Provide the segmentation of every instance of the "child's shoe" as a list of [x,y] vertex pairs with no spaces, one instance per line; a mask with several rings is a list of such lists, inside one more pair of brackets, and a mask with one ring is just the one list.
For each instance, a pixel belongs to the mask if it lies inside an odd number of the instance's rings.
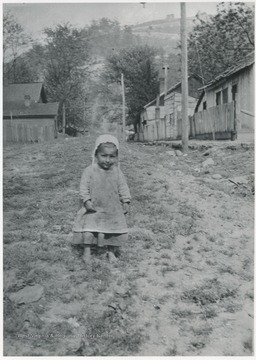
[[112,251],[108,251],[108,254],[107,254],[109,262],[113,263],[117,261],[117,259],[115,255]]
[[84,251],[82,258],[84,262],[85,263],[89,263],[91,260],[91,253],[90,246],[85,246]]
[[104,236],[105,238],[104,233],[98,233],[98,237],[97,242],[98,247],[103,247],[104,245]]

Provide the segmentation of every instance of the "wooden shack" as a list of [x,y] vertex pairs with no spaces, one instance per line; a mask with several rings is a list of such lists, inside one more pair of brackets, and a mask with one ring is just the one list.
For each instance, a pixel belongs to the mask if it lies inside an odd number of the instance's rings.
[[[254,52],[252,52],[243,58],[243,59],[233,66],[229,68],[223,73],[218,76],[202,88],[203,92],[195,108],[195,121],[200,118],[201,123],[208,123],[210,118],[211,120],[213,128],[217,124],[218,128],[213,129],[213,131],[231,133],[231,125],[227,126],[227,118],[230,118],[233,127],[232,132],[239,134],[244,132],[253,133],[254,131],[254,104],[255,100],[254,65]],[[198,125],[196,129],[200,129]],[[212,116],[209,115],[211,111]]]
[[[141,116],[139,130],[139,140],[142,141],[169,140],[181,139],[182,122],[181,117],[181,82],[180,82],[160,94],[158,99],[155,99],[146,105],[141,113]],[[203,85],[201,77],[193,74],[188,77],[188,114],[193,115],[195,107],[200,96],[200,91],[197,89]]]
[[41,142],[51,140],[57,137],[57,123],[58,103],[48,103],[43,83],[39,82],[37,83],[9,84],[3,87],[3,143],[5,144],[17,142]]

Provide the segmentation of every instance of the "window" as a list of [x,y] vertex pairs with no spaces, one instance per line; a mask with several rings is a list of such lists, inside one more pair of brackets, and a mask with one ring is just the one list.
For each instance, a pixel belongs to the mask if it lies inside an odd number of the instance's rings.
[[205,100],[203,103],[203,110],[206,110],[207,108],[207,102]]
[[223,89],[222,94],[222,102],[223,104],[228,103],[228,88],[224,88],[226,89]]
[[216,93],[216,105],[220,105],[221,103],[221,92],[220,91]]
[[235,101],[236,100],[237,88],[237,84],[234,84],[232,87],[232,101]]

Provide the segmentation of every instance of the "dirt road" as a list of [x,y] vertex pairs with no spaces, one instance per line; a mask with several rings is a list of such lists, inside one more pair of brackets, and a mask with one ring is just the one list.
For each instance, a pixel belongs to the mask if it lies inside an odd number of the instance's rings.
[[172,148],[131,143],[125,144],[120,155],[121,167],[127,178],[133,199],[128,220],[130,231],[128,243],[123,245],[117,264],[109,264],[104,253],[94,252],[92,267],[85,267],[81,260],[81,249],[70,246],[71,229],[78,204],[78,188],[82,170],[90,161],[94,137],[61,139],[51,144],[39,144],[8,147],[4,149],[4,337],[4,356],[62,356],[67,355],[98,356],[179,355],[252,356],[253,304],[253,220],[254,193],[253,144],[224,142],[210,148],[194,146],[186,156],[177,156]]

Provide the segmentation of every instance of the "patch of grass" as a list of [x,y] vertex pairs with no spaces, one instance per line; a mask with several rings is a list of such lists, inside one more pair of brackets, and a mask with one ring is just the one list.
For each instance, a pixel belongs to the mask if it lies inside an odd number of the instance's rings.
[[149,248],[150,250],[152,246],[148,243],[146,243],[143,245],[143,249],[148,250]]
[[208,259],[205,261],[207,265],[213,266],[217,265],[217,261],[215,260]]
[[198,328],[193,328],[193,333],[198,336],[202,336],[200,335],[206,336],[211,334],[213,330],[213,327],[209,326],[205,325],[207,326],[203,326]]
[[164,261],[160,264],[164,266],[169,266],[170,262],[166,261]]
[[177,347],[175,343],[174,346],[168,348],[164,354],[164,356],[176,356],[177,354]]
[[209,241],[214,243],[215,241],[216,243],[216,237],[215,236],[212,236],[208,237],[208,239]]
[[148,301],[150,299],[149,295],[144,294],[142,297],[143,302],[144,301]]
[[164,253],[160,255],[162,256],[161,257],[165,259],[171,259],[171,256],[168,254]]
[[167,272],[170,272],[175,271],[175,272],[179,270],[178,266],[176,265],[170,265],[162,267],[161,271],[163,276],[165,276],[166,271]]
[[189,309],[173,309],[171,312],[171,317],[177,319],[175,320],[182,318],[182,319],[184,318],[188,318],[192,316],[193,314],[193,312]]
[[254,291],[253,290],[249,291],[251,290],[247,291],[245,295],[247,296],[245,297],[247,297],[253,301],[254,299]]
[[212,251],[212,248],[208,246],[203,246],[196,252],[201,253],[207,253]]
[[204,343],[206,342],[200,341],[192,341],[191,343],[192,347],[197,348],[195,349],[200,349],[204,348],[206,344]]
[[170,227],[169,223],[163,220],[159,220],[154,222],[150,225],[150,228],[154,234],[164,233],[163,234],[170,232],[169,231]]
[[217,315],[218,315],[216,310],[212,308],[211,309],[208,305],[208,307],[205,307],[204,310],[203,315],[202,313],[201,318],[206,319],[211,319],[215,317],[217,317]]
[[171,294],[167,293],[168,294],[165,294],[158,299],[158,302],[162,305],[166,303],[171,298]]
[[184,248],[183,247],[184,252],[189,252],[187,251],[193,250],[193,246],[189,245],[191,246],[188,246]]
[[244,341],[243,344],[244,349],[247,351],[251,354],[253,353],[253,343],[252,339],[247,339],[249,340]]
[[242,306],[237,304],[231,303],[227,304],[225,307],[225,311],[230,313],[234,313],[240,310],[241,310]]
[[[171,250],[176,241],[175,237],[176,236],[172,234],[174,233],[168,231],[168,232],[164,234],[158,235],[157,236],[156,242],[159,247],[161,247],[161,249]],[[164,257],[167,258],[168,254],[161,254],[161,257],[164,258]]]
[[86,337],[88,341],[87,347],[83,347],[81,355],[85,356],[91,354],[101,356],[114,356],[132,354],[136,354],[139,350],[140,346],[145,338],[143,330],[131,324],[136,321],[137,313],[133,314],[131,312],[127,312],[127,319],[123,317],[121,313],[110,310],[102,312],[102,315],[97,315],[94,313],[87,314],[86,321]]
[[224,286],[217,280],[211,280],[213,281],[208,281],[203,285],[191,290],[184,291],[181,297],[181,299],[187,301],[202,305],[206,305],[220,302],[227,298],[231,297],[234,298],[237,293],[237,289],[231,289]]
[[171,288],[175,287],[175,282],[174,281],[170,281],[165,284],[165,288]]
[[222,266],[218,268],[218,272],[221,274],[228,273],[233,275],[236,274],[236,273],[233,268],[229,265],[225,265],[223,264]]

